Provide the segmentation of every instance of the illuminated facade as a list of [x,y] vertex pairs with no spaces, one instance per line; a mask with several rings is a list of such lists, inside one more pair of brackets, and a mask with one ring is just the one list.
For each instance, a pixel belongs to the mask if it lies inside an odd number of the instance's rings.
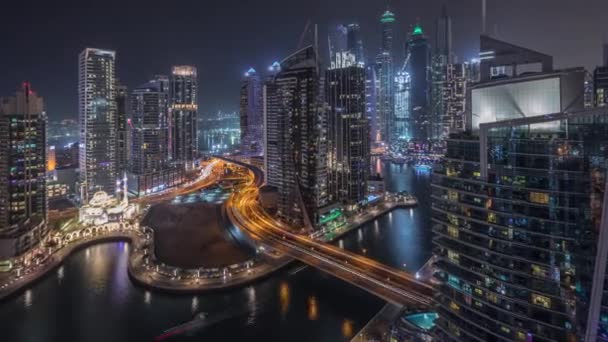
[[114,190],[114,184],[117,178],[116,163],[116,119],[117,113],[116,104],[115,51],[87,48],[79,55],[79,116],[80,138],[79,164],[80,172],[81,196],[83,201],[87,201],[89,195],[100,190],[111,194]]
[[160,75],[147,83],[135,88],[131,95],[131,111],[132,115],[130,131],[131,137],[130,169],[128,174],[129,182],[129,192],[139,196],[146,195],[173,187],[182,183],[184,178],[184,164],[178,163],[169,163],[169,125],[168,120],[169,102],[169,77]]
[[51,145],[52,146],[47,146],[46,155],[46,168],[47,172],[51,172],[55,170],[57,166],[56,154],[56,150],[55,146]]
[[170,157],[173,163],[183,164],[187,170],[193,168],[198,154],[197,120],[198,98],[197,68],[193,66],[173,66],[170,81],[170,98],[169,117],[169,145]]
[[365,103],[365,68],[356,62],[355,56],[349,53],[343,53],[351,57],[338,57],[332,67],[325,72],[325,83],[326,98],[329,105],[328,118],[328,151],[327,155],[328,165],[328,187],[329,201],[344,204],[351,207],[357,205],[365,198],[370,167],[369,122],[366,116]]
[[266,156],[267,184],[278,188],[278,215],[287,221],[313,228],[318,220],[318,209],[326,205],[328,197],[327,188],[327,129],[326,115],[323,97],[322,80],[319,74],[317,53],[314,47],[310,46],[296,52],[282,61],[278,72],[265,83],[264,92],[264,109],[266,124]]
[[441,113],[442,115],[439,120],[440,124],[440,130],[439,135],[443,140],[452,133],[462,132],[466,130],[466,110],[467,78],[466,69],[464,64],[446,64],[443,69],[444,79],[440,86],[441,92],[441,102],[442,108]]
[[240,95],[240,116],[241,142],[242,152],[251,155],[261,155],[264,153],[263,146],[263,124],[262,91],[262,85],[260,77],[254,69],[250,68],[245,74],[241,84]]
[[[111,222],[120,222],[133,219],[137,216],[139,209],[138,204],[129,204],[127,193],[127,179],[125,178],[121,181],[117,181],[116,196],[112,196],[102,191],[96,192],[91,198],[88,203],[79,208],[79,222],[84,225],[102,225]],[[122,196],[119,195],[122,191]]]
[[[454,67],[447,67],[453,62],[452,47],[452,35],[451,18],[448,14],[446,5],[443,3],[441,16],[437,19],[436,42],[436,47],[432,56],[431,67],[432,86],[431,93],[431,108],[432,112],[431,125],[431,138],[434,140],[442,140],[447,137],[449,124],[445,118],[451,114],[446,113],[446,109],[450,104],[447,103],[446,93],[451,91],[450,87],[453,85],[453,78],[450,80],[447,79],[454,76]],[[463,97],[467,94],[462,93]]]
[[606,150],[608,146],[608,110],[597,110],[515,118],[505,121],[482,123],[478,132],[454,136],[448,140],[446,157],[435,171],[432,184],[434,251],[438,271],[435,275],[441,283],[436,299],[438,315],[435,332],[437,339],[443,341],[588,341],[605,340],[608,326],[607,298],[603,298],[608,247],[608,209],[606,205]]
[[395,81],[395,99],[394,116],[393,137],[397,140],[409,140],[411,135],[409,126],[410,116],[410,83],[411,81],[408,73],[404,71],[401,71],[396,74]]
[[347,47],[346,51],[355,56],[355,61],[358,63],[365,64],[365,58],[362,38],[361,37],[360,26],[356,23],[352,23],[347,26]]
[[43,100],[31,89],[27,81],[20,90],[13,96],[0,99],[0,259],[6,259],[20,255],[28,251],[44,238],[48,232],[46,222],[47,213],[46,184],[46,129],[47,119],[43,109]]
[[116,125],[115,123],[116,131],[116,170],[117,174],[121,174],[127,170],[128,166],[127,151],[129,147],[127,143],[127,114],[128,90],[126,86],[117,83],[116,88]]

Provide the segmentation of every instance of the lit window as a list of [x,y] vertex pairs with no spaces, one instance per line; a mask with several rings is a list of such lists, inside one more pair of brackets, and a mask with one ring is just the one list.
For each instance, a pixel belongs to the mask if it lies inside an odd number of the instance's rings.
[[548,204],[549,202],[549,194],[545,193],[534,192],[530,192],[529,197],[530,202],[541,204]]
[[551,299],[547,297],[540,295],[536,294],[532,294],[532,303],[536,305],[541,306],[545,308],[550,308],[551,306]]
[[459,234],[459,231],[457,227],[453,226],[449,225],[451,226],[448,226],[448,233],[451,237],[458,238]]

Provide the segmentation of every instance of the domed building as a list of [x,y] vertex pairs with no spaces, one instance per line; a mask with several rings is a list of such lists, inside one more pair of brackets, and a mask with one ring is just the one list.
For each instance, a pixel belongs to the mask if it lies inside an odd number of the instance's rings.
[[122,200],[119,199],[118,194],[121,191],[120,186],[120,181],[117,182],[117,196],[112,196],[103,191],[96,192],[90,200],[88,204],[82,206],[79,211],[79,222],[84,225],[101,225],[110,222],[119,222],[132,219],[139,213],[139,206],[136,204],[129,204],[127,193],[127,180],[123,178]]

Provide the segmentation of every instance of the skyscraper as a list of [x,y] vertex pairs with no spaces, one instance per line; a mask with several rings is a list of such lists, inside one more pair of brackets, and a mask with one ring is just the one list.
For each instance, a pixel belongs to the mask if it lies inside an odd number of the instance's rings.
[[435,333],[439,341],[475,340],[480,341],[597,341],[596,330],[601,326],[605,334],[607,311],[604,304],[607,240],[606,166],[603,162],[608,144],[608,113],[605,109],[524,117],[515,112],[510,120],[482,123],[478,132],[448,139],[446,159],[435,170],[432,184],[434,249],[438,279],[442,282],[436,297],[438,317]]
[[392,129],[394,118],[394,71],[392,51],[393,45],[393,27],[395,20],[394,14],[387,10],[381,17],[382,32],[381,51],[376,58],[376,76],[379,84],[376,102],[377,129],[376,136],[379,140],[386,143],[390,143]]
[[446,114],[445,110],[449,104],[445,103],[445,93],[450,91],[444,88],[448,83],[448,77],[447,72],[454,69],[449,69],[448,65],[452,63],[453,59],[452,50],[452,35],[451,18],[448,14],[446,5],[443,3],[441,14],[437,20],[436,29],[436,47],[432,56],[431,69],[432,80],[431,99],[432,108],[431,129],[431,138],[434,140],[442,140],[447,136],[449,123],[445,122]]
[[170,81],[169,140],[169,145],[170,157],[173,163],[183,164],[187,170],[192,169],[198,153],[197,120],[198,101],[197,68],[193,66],[173,66]]
[[47,234],[46,165],[46,127],[47,119],[43,109],[43,100],[31,88],[27,81],[20,90],[13,96],[0,99],[0,260],[18,256],[32,248]]
[[436,45],[435,54],[441,56],[444,60],[445,64],[452,63],[454,62],[454,59],[452,47],[452,20],[448,13],[446,4],[444,3],[441,9],[441,16],[437,19],[436,28]]
[[370,123],[370,142],[376,142],[381,140],[377,115],[377,96],[378,92],[379,84],[378,80],[376,76],[376,65],[374,64],[372,65],[366,65],[366,88],[365,92],[366,100],[366,114]]
[[131,125],[131,164],[128,183],[129,191],[137,195],[143,195],[166,189],[181,183],[183,179],[183,169],[184,165],[179,163],[172,165],[169,161],[168,139],[169,135],[168,121],[169,101],[169,77],[162,75],[157,75],[150,81],[134,89],[131,95],[131,109],[132,114]]
[[[327,99],[329,105],[328,118],[328,151],[327,155],[328,163],[328,181],[330,202],[339,202],[348,206],[346,208],[356,208],[357,204],[364,200],[366,194],[370,165],[369,122],[366,115],[365,94],[365,69],[362,64],[357,63],[354,54],[350,58],[344,57],[338,58],[333,67],[327,70],[325,76]],[[343,54],[351,54],[347,52]]]
[[358,23],[352,23],[347,26],[347,47],[346,51],[355,56],[356,63],[365,63],[365,59],[363,46],[363,42],[361,36],[360,27]]
[[312,45],[294,53],[280,63],[280,70],[264,84],[264,108],[266,123],[266,157],[267,183],[277,188],[279,193],[278,206],[278,215],[287,221],[313,228],[318,220],[318,209],[327,203],[327,127],[325,103],[323,99],[323,86],[319,71],[317,51]]
[[426,37],[420,25],[416,25],[411,33],[406,46],[407,61],[406,70],[409,74],[411,80],[410,99],[410,117],[411,137],[414,141],[423,143],[432,138],[432,111],[430,107],[431,103],[431,55],[430,46]]
[[403,140],[408,140],[411,137],[409,124],[410,120],[410,94],[411,80],[408,73],[404,71],[398,71],[395,77],[395,97],[394,120],[393,135],[394,139]]
[[240,94],[240,117],[241,139],[242,152],[246,154],[259,155],[263,155],[263,124],[262,91],[262,85],[260,77],[254,69],[250,68],[245,74],[241,85]]
[[117,177],[116,152],[116,119],[117,113],[116,102],[115,51],[87,48],[79,55],[79,110],[80,144],[79,160],[81,192],[81,200],[86,203],[95,191],[104,191],[110,194],[114,194]]
[[116,169],[118,175],[122,175],[127,169],[128,164],[127,153],[128,148],[127,141],[127,119],[128,97],[128,90],[126,86],[117,83],[116,88],[116,125],[115,123],[116,131]]

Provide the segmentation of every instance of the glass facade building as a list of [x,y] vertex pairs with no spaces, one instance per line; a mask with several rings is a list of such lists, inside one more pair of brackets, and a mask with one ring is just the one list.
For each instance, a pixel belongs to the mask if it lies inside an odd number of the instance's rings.
[[16,257],[28,251],[44,238],[48,232],[46,223],[47,215],[46,176],[46,129],[47,119],[43,109],[43,100],[31,89],[27,81],[20,90],[13,97],[0,98],[0,260]]
[[117,177],[116,152],[117,126],[116,90],[115,69],[115,52],[111,51],[92,48],[86,48],[79,56],[79,114],[80,142],[79,161],[81,192],[81,201],[86,202],[96,191],[104,191],[109,194],[114,194]]
[[198,88],[197,69],[193,66],[173,66],[170,78],[169,94],[170,98],[169,123],[169,145],[170,157],[173,163],[182,164],[188,170],[192,169],[198,154],[197,118],[198,108]]
[[264,115],[266,124],[266,156],[267,184],[278,188],[278,215],[289,222],[313,228],[318,220],[318,209],[326,205],[328,200],[327,183],[327,123],[323,84],[323,79],[319,73],[319,69],[317,51],[312,45],[294,53],[272,68],[275,74],[266,81],[264,88]]
[[432,185],[434,249],[437,271],[435,275],[441,283],[436,298],[438,317],[435,335],[442,341],[595,341],[608,320],[608,300],[604,299],[608,228],[605,206],[608,135],[608,110],[592,110],[568,113],[558,113],[482,124],[476,135],[468,133],[453,135],[448,139],[446,156],[434,172]]
[[240,90],[240,118],[241,140],[242,152],[249,155],[263,155],[263,130],[262,85],[261,80],[255,69],[250,68],[244,75]]
[[328,69],[325,74],[325,82],[326,98],[329,106],[328,115],[328,149],[327,153],[328,167],[328,193],[330,202],[338,202],[351,206],[356,205],[365,198],[370,167],[369,122],[366,116],[365,103],[365,70],[363,66],[355,62],[355,56],[345,52],[353,58],[338,58],[333,68]]

